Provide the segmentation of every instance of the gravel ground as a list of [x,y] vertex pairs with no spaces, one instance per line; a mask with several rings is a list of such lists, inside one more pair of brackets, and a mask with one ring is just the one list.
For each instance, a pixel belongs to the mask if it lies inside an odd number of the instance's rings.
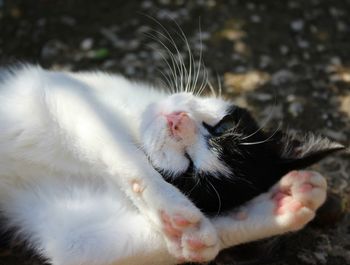
[[[284,126],[294,130],[313,131],[330,137],[346,145],[350,143],[350,0],[309,0],[263,1],[239,0],[233,1],[197,0],[158,0],[130,1],[110,0],[101,1],[83,0],[68,1],[30,0],[0,0],[0,64],[22,61],[37,63],[54,69],[75,70],[86,70],[97,69],[121,73],[130,77],[160,83],[161,71],[167,73],[167,68],[159,52],[164,50],[159,42],[152,40],[150,34],[169,45],[164,37],[155,30],[165,33],[161,25],[171,32],[184,58],[188,58],[184,41],[180,37],[176,22],[183,30],[197,58],[201,49],[209,77],[216,86],[222,86],[223,94],[253,111],[257,118],[262,121],[268,119],[271,127],[283,122]],[[327,159],[315,167],[329,179],[330,199],[314,223],[298,234],[274,240],[272,246],[266,250],[265,256],[269,256],[267,264],[292,265],[315,265],[319,264],[338,265],[350,264],[350,217],[349,213],[350,189],[350,154],[340,154]],[[17,251],[4,250],[0,254],[0,265],[42,264],[38,261],[22,257]],[[231,264],[223,260],[221,264]]]

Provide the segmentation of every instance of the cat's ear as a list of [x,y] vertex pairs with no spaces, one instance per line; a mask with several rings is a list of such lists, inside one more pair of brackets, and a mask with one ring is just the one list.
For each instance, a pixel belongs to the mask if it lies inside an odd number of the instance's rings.
[[346,149],[344,148],[346,147],[325,137],[315,135],[311,133],[304,134],[294,133],[281,133],[280,146],[281,148],[280,153],[281,161],[288,170],[299,169],[305,168],[319,161],[329,155],[335,152]]

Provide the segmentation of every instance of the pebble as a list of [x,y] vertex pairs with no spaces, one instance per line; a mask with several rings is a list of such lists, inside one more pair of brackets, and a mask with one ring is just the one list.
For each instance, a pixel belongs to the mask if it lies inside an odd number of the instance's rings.
[[325,50],[325,46],[321,44],[318,44],[316,47],[317,51],[321,52]]
[[304,49],[309,47],[310,43],[309,45],[309,42],[303,39],[299,39],[298,38],[297,43],[299,47]]
[[290,71],[286,69],[282,69],[272,74],[271,79],[271,84],[276,85],[281,85],[281,84],[289,82],[295,79],[295,75]]
[[261,17],[258,15],[252,15],[250,19],[251,19],[252,22],[257,23],[261,22]]
[[153,5],[152,1],[143,1],[141,5],[142,8],[147,9],[151,8]]
[[110,60],[112,59],[108,60],[107,60],[103,62],[102,66],[104,69],[108,69],[114,67],[116,65],[116,61],[114,60]]
[[280,50],[281,54],[286,55],[289,51],[289,50],[288,46],[284,45],[282,45],[281,47],[280,45]]
[[16,8],[12,8],[10,11],[10,13],[12,17],[17,19],[21,17],[22,15],[22,11],[18,8],[14,7]]
[[115,48],[121,48],[126,46],[126,45],[125,41],[119,39],[119,38],[113,30],[109,28],[102,28],[101,27],[100,32],[104,37],[110,41]]
[[323,164],[325,170],[332,172],[336,172],[340,170],[341,169],[341,165],[338,160],[337,158],[329,157]]
[[61,18],[61,22],[66,25],[69,26],[74,26],[76,25],[76,21],[73,17],[67,16],[62,16]]
[[339,96],[340,106],[340,110],[344,113],[350,118],[350,93],[347,94],[343,96]]
[[271,57],[270,57],[266,55],[261,55],[260,58],[259,67],[261,68],[265,68],[270,65],[272,61]]
[[225,73],[224,76],[224,83],[227,88],[232,91],[237,92],[250,91],[256,89],[261,86],[268,82],[270,80],[270,76],[268,73],[259,71],[250,71],[246,73]]
[[86,38],[81,42],[80,47],[81,49],[85,51],[90,50],[91,50],[92,46],[93,48],[94,40],[91,38]]
[[257,93],[257,92],[251,95],[251,96],[256,99],[260,101],[269,101],[273,99],[273,96],[271,94],[263,93]]
[[250,48],[242,41],[236,41],[234,44],[234,51],[239,54],[245,56],[249,55],[250,53]]
[[293,30],[299,32],[297,31],[301,31],[304,27],[304,21],[302,19],[298,19],[293,21],[292,21],[290,25],[290,26]]
[[330,63],[333,65],[341,65],[342,63],[341,59],[339,59],[341,58],[337,56],[333,56],[332,58],[331,56]]
[[344,32],[348,30],[348,26],[345,22],[341,21],[338,21],[337,24],[337,30],[340,32]]
[[52,59],[60,54],[67,49],[67,47],[64,43],[59,40],[50,40],[44,45],[41,51],[41,57],[44,59]]

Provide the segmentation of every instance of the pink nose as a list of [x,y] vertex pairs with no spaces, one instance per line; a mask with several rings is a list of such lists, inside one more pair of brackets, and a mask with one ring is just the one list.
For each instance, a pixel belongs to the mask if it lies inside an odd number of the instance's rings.
[[192,136],[195,132],[195,125],[192,119],[189,117],[187,113],[183,112],[173,112],[173,113],[165,115],[167,120],[168,126],[171,133],[174,137],[182,139]]

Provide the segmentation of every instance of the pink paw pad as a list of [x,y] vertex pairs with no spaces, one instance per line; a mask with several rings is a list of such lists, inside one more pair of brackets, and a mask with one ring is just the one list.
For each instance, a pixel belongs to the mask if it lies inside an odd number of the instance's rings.
[[163,212],[161,212],[161,220],[162,218],[164,232],[169,236],[174,238],[178,238],[181,237],[182,233],[181,230],[174,228],[171,222],[170,216]]
[[307,171],[296,171],[296,173],[291,177],[296,178],[294,179],[302,182],[306,182],[312,177],[312,173],[311,173]]
[[188,220],[182,217],[183,216],[175,215],[173,219],[176,225],[181,227],[185,227],[191,225],[192,223]]
[[[276,207],[274,211],[275,215],[281,215],[286,213],[287,212],[295,212],[299,210],[302,206],[302,205],[299,201],[295,201],[292,196],[286,193],[282,192],[277,192],[273,197],[273,199],[276,203]],[[308,188],[310,187],[305,187]]]
[[196,254],[195,255],[191,255],[190,258],[191,261],[194,262],[199,262],[200,263],[204,262],[203,257],[199,256],[201,255]]
[[178,258],[177,259],[177,264],[181,264],[186,262],[186,259],[184,257],[180,257]]
[[305,193],[311,191],[314,187],[314,186],[308,183],[301,185],[300,190],[299,188],[300,192]]
[[194,239],[190,239],[188,240],[187,241],[187,242],[191,249],[196,250],[202,249],[203,248],[207,246],[202,242],[198,240]]
[[291,197],[289,201],[287,202],[289,203],[279,205],[275,210],[275,215],[282,215],[286,213],[287,212],[297,212],[303,206],[300,202],[296,201],[293,201]]

